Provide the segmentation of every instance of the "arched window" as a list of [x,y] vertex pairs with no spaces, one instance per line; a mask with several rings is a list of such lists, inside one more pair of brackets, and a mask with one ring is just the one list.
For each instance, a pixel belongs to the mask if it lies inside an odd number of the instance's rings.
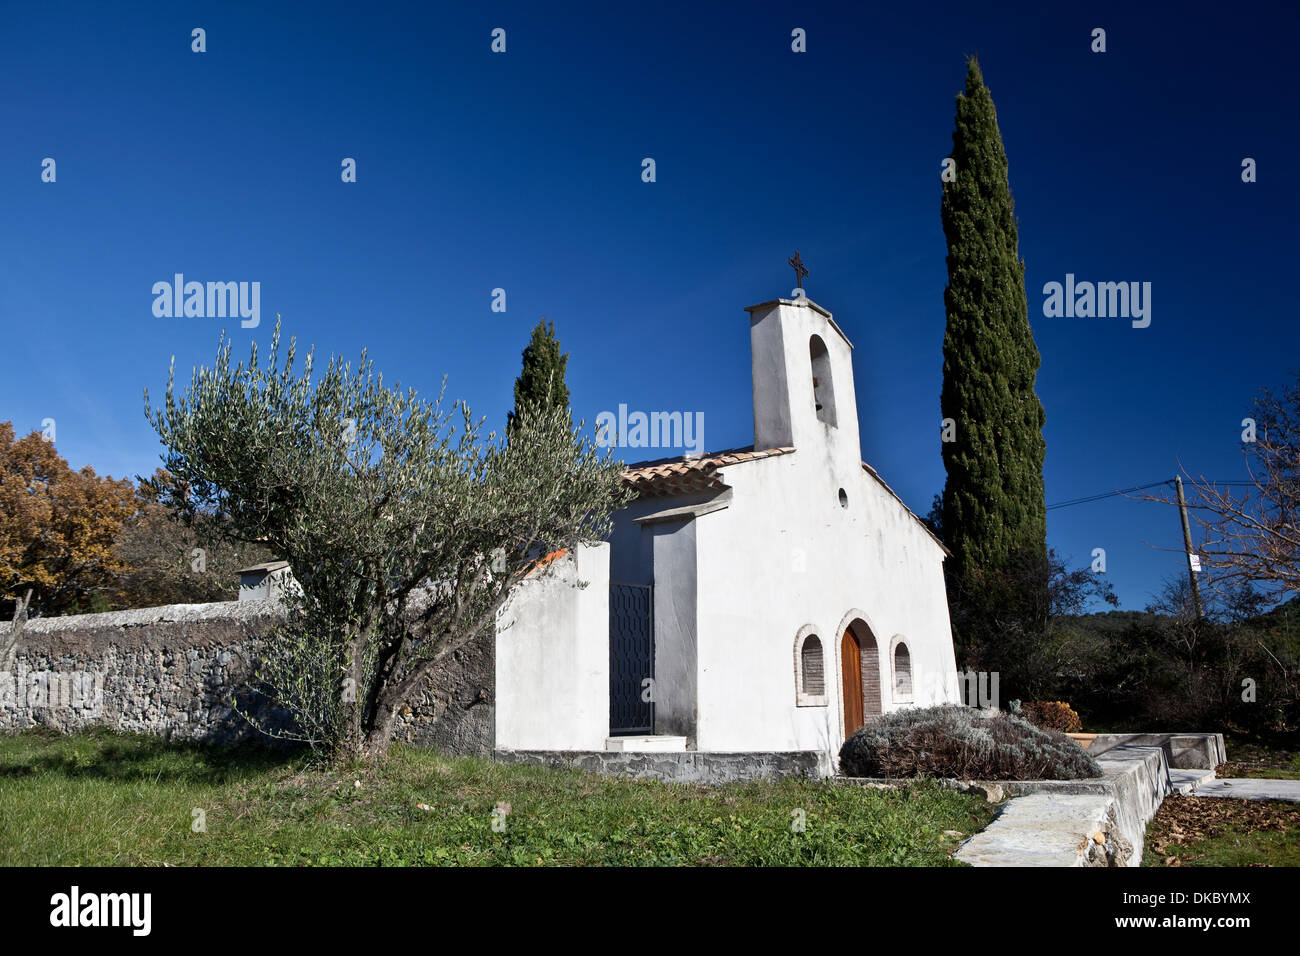
[[796,706],[828,706],[825,679],[825,661],[823,645],[820,639],[808,626],[799,631],[795,647],[796,691]]
[[833,426],[837,425],[834,390],[829,353],[823,340],[818,335],[813,335],[810,340],[810,356],[812,372],[813,396],[816,413],[819,420]]
[[819,637],[812,635],[805,640],[801,649],[801,670],[803,681],[802,691],[805,695],[820,696],[825,695],[824,670],[824,658],[822,646]]
[[900,640],[895,643],[893,657],[894,697],[899,700],[911,700],[913,693],[912,668],[910,654],[907,645]]

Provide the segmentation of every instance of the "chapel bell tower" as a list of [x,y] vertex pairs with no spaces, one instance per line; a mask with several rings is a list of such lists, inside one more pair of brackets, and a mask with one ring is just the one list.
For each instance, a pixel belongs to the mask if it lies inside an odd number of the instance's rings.
[[[755,450],[792,446],[799,450],[825,449],[833,456],[861,462],[856,401],[851,356],[853,347],[830,313],[803,295],[801,286],[794,290],[795,298],[780,298],[747,308],[750,317]],[[791,262],[798,274],[802,265],[797,255]]]

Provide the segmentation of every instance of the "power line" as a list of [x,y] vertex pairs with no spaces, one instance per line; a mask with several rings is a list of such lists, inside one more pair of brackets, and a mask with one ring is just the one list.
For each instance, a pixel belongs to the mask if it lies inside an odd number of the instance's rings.
[[1100,500],[1164,485],[1168,485],[1172,483],[1171,479],[1133,487],[1074,499],[1047,506],[1046,511]]
[[[1073,499],[1047,506],[1045,510],[1050,510],[1103,500],[1109,498],[1164,485],[1170,485],[1174,483],[1174,478],[1166,480],[1114,491]],[[1211,481],[1206,483],[1217,486],[1254,486],[1254,482],[1246,480],[1230,480],[1228,481]]]

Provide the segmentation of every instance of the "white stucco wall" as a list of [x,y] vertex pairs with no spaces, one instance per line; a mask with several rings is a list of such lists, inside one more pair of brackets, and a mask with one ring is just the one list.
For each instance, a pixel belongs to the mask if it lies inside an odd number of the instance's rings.
[[[609,544],[599,544],[558,559],[547,572],[521,584],[498,619],[496,645],[496,747],[503,749],[560,749],[603,750],[609,727]],[[575,585],[580,581],[588,583],[584,589]]]
[[[695,519],[698,548],[698,750],[815,749],[836,753],[843,740],[842,675],[839,658],[841,635],[854,619],[865,621],[875,638],[883,711],[954,700],[951,678],[955,665],[942,571],[942,551],[900,504],[858,465],[855,474],[829,473],[797,453],[731,467],[726,478],[734,487],[732,507]],[[826,707],[801,707],[796,704],[795,642],[806,625],[822,640],[826,677]],[[909,701],[894,699],[890,647],[900,635],[912,656],[913,693]],[[848,494],[849,508],[840,507],[838,489]]]

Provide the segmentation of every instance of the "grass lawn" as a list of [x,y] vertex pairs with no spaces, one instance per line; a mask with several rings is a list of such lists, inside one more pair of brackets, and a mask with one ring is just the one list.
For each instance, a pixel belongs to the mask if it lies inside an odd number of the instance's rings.
[[[710,787],[614,780],[579,773],[496,763],[397,746],[377,769],[338,770],[314,765],[305,757],[250,751],[224,753],[138,736],[97,731],[69,737],[43,732],[0,735],[0,865],[955,865],[949,855],[962,838],[988,825],[994,809],[978,798],[927,783],[893,791],[793,780]],[[203,811],[206,832],[195,832],[195,809]]]
[[1169,795],[1147,828],[1143,866],[1300,866],[1300,805],[1285,802]]

